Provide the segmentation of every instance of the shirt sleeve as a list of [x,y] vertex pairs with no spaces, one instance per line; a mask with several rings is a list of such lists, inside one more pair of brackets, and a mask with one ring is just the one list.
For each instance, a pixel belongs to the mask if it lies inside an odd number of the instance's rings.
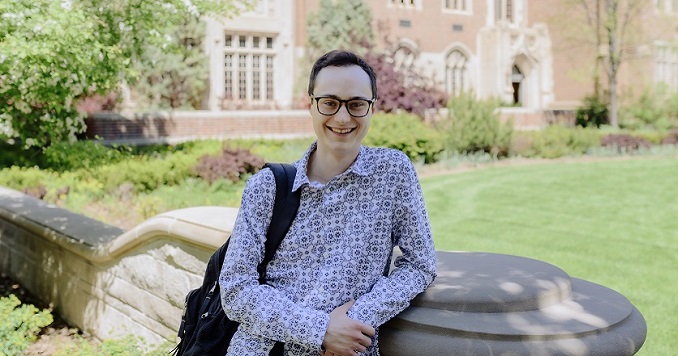
[[368,324],[376,328],[392,318],[409,306],[411,300],[418,294],[422,292],[432,283],[436,275],[436,257],[432,235],[421,188],[415,169],[407,157],[403,154],[400,161],[403,166],[401,170],[393,170],[402,175],[398,182],[398,192],[394,210],[392,231],[395,245],[399,247],[402,253],[395,261],[395,267],[387,277],[381,277],[374,285],[370,291],[359,297],[349,311],[348,316]]
[[306,348],[319,350],[329,321],[329,315],[322,311],[302,307],[296,304],[282,292],[271,286],[259,284],[257,266],[263,260],[266,235],[272,214],[275,191],[275,181],[271,171],[266,169],[253,176],[247,183],[219,279],[222,290],[222,305],[229,318],[240,323],[239,332],[245,332],[268,339],[301,345]]

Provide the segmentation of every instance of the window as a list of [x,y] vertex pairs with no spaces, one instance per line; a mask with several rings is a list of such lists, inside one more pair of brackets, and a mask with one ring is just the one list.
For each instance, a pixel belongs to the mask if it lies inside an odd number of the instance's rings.
[[678,90],[678,45],[662,44],[658,44],[656,50],[656,59],[655,82],[662,82],[666,84],[673,90]]
[[421,0],[388,0],[388,4],[390,7],[394,7],[410,9],[421,9],[422,5],[421,4]]
[[273,0],[257,0],[254,5],[254,9],[253,10],[254,14],[261,16],[274,16],[275,14],[275,1]]
[[674,14],[678,14],[678,0],[655,0],[654,3],[655,8],[659,11],[662,12],[670,13]]
[[269,35],[237,34],[225,34],[224,63],[225,76],[224,81],[224,99],[238,99],[244,101],[262,101],[273,100],[274,81],[273,76],[275,52],[274,48],[275,38]]
[[467,57],[459,50],[454,50],[447,56],[446,63],[445,78],[446,90],[450,95],[457,96],[469,89],[467,81],[468,73],[467,63],[468,61]]
[[443,4],[445,10],[452,10],[456,11],[465,12],[469,10],[469,7],[467,3],[468,0],[444,0]]
[[495,17],[497,21],[504,21],[513,22],[513,0],[495,0]]
[[224,99],[233,99],[233,54],[225,54],[225,84]]
[[396,70],[407,69],[412,69],[416,56],[414,52],[409,46],[402,45],[394,52],[394,56],[393,54],[395,68]]

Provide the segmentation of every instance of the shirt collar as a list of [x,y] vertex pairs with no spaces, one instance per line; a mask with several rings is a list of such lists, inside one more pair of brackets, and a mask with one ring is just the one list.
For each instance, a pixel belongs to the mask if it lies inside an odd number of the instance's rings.
[[[295,164],[297,171],[295,177],[293,188],[293,191],[295,191],[305,184],[310,184],[310,181],[307,175],[307,168],[310,156],[317,148],[317,141],[314,141],[309,147],[304,154]],[[367,155],[367,149],[365,146],[361,146],[357,158],[351,165],[344,174],[351,173],[361,176],[367,176],[370,172],[368,161],[366,157]]]

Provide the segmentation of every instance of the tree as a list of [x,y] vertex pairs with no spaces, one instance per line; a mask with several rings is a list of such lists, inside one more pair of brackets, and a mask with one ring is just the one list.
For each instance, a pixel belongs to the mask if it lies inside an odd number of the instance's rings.
[[131,84],[132,90],[137,96],[136,100],[139,107],[159,109],[199,108],[205,92],[209,75],[209,65],[208,58],[202,49],[203,40],[205,36],[205,23],[196,17],[186,18],[185,22],[170,29],[171,40],[160,46],[149,45],[146,49],[132,64],[137,76]]
[[21,139],[23,146],[42,146],[48,143],[74,137],[85,127],[81,115],[75,110],[74,102],[90,93],[109,91],[117,81],[117,75],[122,69],[119,47],[101,43],[96,36],[94,22],[83,9],[65,7],[60,1],[42,0],[30,1],[11,0],[0,3],[0,10],[3,20],[0,24],[0,123],[4,135]]
[[[78,101],[95,94],[104,94],[116,88],[121,81],[133,82],[140,77],[139,68],[130,65],[141,60],[150,48],[167,49],[173,41],[171,30],[187,22],[207,14],[227,15],[237,11],[236,0],[87,0],[33,0],[29,2],[21,0],[3,0],[0,4],[0,112],[0,135],[13,139],[19,139],[23,147],[38,146],[42,147],[65,140],[75,140],[75,135],[85,130],[83,115],[74,108]],[[249,6],[251,0],[242,0],[237,3]]]
[[361,0],[321,0],[318,12],[310,16],[307,22],[307,43],[308,57],[311,61],[330,50],[337,49],[352,50],[363,55],[374,43],[374,34],[372,28],[372,18],[371,9]]
[[[593,38],[593,49],[596,55],[593,70],[594,90],[594,96],[602,97],[599,71],[602,66],[605,70],[607,75],[607,101],[609,105],[608,116],[608,123],[614,127],[619,127],[618,112],[618,75],[621,65],[628,59],[630,55],[635,53],[638,44],[645,42],[641,37],[642,31],[638,31],[639,21],[643,11],[652,5],[645,0],[567,0],[571,8],[578,9],[584,17],[585,30],[581,31],[581,27],[572,25],[572,18],[568,18],[567,26],[578,29],[576,41],[586,37]],[[589,42],[584,39],[583,43]]]

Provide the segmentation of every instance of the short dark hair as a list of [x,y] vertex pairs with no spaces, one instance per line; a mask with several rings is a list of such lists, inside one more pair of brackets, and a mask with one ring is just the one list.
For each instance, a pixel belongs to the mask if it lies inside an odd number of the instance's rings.
[[308,94],[312,96],[314,90],[316,77],[323,68],[331,66],[343,67],[347,66],[356,65],[362,68],[368,75],[370,79],[373,98],[377,98],[377,93],[376,74],[373,68],[360,56],[353,52],[344,50],[334,50],[329,52],[328,52],[316,60],[311,71],[308,86]]

